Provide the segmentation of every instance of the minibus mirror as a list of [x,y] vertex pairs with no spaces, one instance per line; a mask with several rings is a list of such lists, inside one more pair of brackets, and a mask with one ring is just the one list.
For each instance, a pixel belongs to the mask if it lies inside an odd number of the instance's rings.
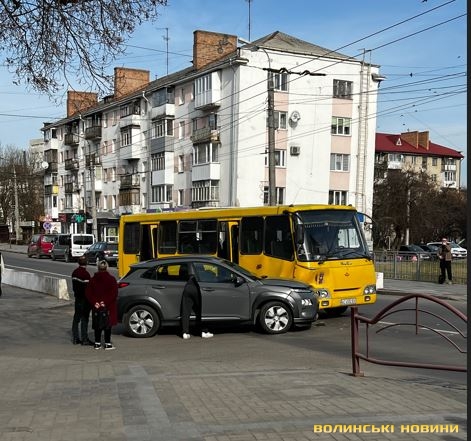
[[295,232],[296,236],[296,240],[297,244],[303,244],[304,240],[304,226],[301,224],[296,224]]

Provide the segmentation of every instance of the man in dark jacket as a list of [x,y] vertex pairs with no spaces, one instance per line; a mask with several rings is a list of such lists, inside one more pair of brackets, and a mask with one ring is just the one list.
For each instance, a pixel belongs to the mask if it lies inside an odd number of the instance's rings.
[[[75,300],[75,307],[72,325],[72,339],[73,344],[91,345],[92,343],[88,337],[88,326],[91,307],[85,295],[86,289],[91,277],[89,272],[86,270],[87,260],[84,256],[78,258],[78,267],[72,272],[72,284]],[[79,322],[80,324],[80,337],[79,334]]]
[[190,316],[192,309],[196,316],[196,321],[197,333],[201,332],[201,336],[204,338],[210,338],[214,336],[206,328],[202,328],[202,322],[201,318],[202,314],[202,300],[200,287],[194,275],[189,275],[189,278],[185,286],[182,294],[181,309],[181,317],[182,335],[183,339],[189,339],[190,337],[189,328]]

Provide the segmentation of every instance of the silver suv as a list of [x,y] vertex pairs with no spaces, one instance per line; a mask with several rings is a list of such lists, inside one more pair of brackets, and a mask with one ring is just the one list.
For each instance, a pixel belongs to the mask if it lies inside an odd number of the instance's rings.
[[123,324],[127,334],[133,337],[150,337],[156,334],[162,326],[180,324],[180,308],[183,289],[188,279],[188,274],[194,274],[200,286],[202,295],[202,323],[214,322],[258,324],[263,331],[270,334],[279,334],[287,332],[293,325],[308,326],[316,320],[318,311],[317,298],[310,286],[297,281],[280,279],[260,279],[243,268],[226,260],[210,256],[189,256],[157,259],[132,265],[129,273],[119,280],[118,317]]

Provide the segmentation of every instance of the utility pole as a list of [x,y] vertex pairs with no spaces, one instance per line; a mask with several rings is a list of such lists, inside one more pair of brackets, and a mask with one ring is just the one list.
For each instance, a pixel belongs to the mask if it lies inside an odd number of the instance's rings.
[[91,205],[92,227],[92,233],[98,242],[97,229],[97,218],[96,205],[95,182],[95,163],[96,153],[92,153],[94,154],[90,154],[90,168],[91,194]]
[[267,89],[268,95],[268,165],[269,170],[268,171],[269,195],[268,201],[269,205],[276,205],[276,179],[275,168],[276,164],[275,157],[275,131],[276,127],[274,115],[274,88],[273,73],[270,68],[268,75]]
[[20,233],[20,226],[19,211],[18,192],[17,181],[16,166],[13,167],[14,186],[14,190],[15,210],[14,209],[15,217],[15,228],[16,244],[18,244]]

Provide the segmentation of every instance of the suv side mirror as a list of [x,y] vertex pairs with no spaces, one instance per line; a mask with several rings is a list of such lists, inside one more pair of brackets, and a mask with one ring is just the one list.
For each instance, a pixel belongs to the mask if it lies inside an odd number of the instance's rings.
[[240,286],[245,283],[245,279],[240,276],[237,276],[234,281],[235,288],[236,287]]

